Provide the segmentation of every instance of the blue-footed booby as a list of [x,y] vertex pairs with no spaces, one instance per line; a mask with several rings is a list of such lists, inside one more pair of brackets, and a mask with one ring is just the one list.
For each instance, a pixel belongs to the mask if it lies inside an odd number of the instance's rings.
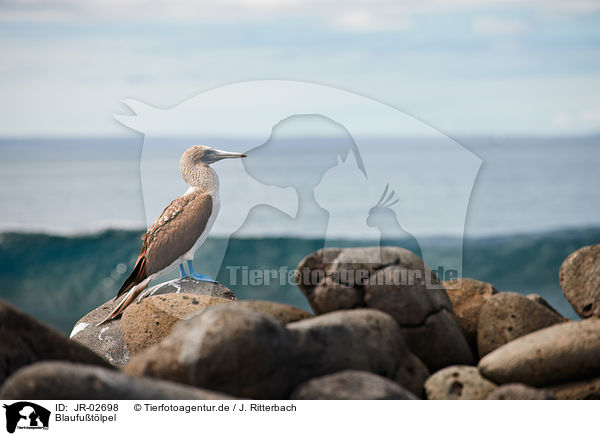
[[184,261],[188,264],[189,274],[196,279],[213,281],[209,277],[194,272],[192,262],[195,252],[206,239],[214,223],[220,207],[219,192],[219,180],[217,174],[209,165],[225,158],[243,158],[245,154],[228,152],[197,144],[187,149],[182,156],[180,164],[181,176],[190,187],[185,194],[175,199],[167,206],[159,217],[142,238],[143,244],[134,268],[119,290],[115,299],[126,293],[118,305],[99,325],[115,318],[143,291],[150,282],[179,265],[182,278],[187,276],[184,267]]

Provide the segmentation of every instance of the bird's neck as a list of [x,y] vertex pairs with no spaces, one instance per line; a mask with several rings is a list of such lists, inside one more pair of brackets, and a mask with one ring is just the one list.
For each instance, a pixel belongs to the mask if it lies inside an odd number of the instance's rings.
[[191,175],[189,173],[186,181],[190,186],[190,190],[199,190],[207,193],[214,194],[218,193],[219,185],[219,180],[216,172],[212,168],[207,165],[203,165],[195,168]]

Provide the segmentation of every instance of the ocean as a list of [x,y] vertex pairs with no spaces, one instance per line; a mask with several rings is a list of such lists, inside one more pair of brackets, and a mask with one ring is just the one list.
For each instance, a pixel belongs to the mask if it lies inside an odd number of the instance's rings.
[[[452,189],[457,179],[466,186],[474,166],[465,167],[439,144],[425,140],[407,139],[399,155],[396,141],[386,138],[374,140],[371,154],[365,152],[366,182],[362,181],[352,154],[343,152],[343,142],[333,147],[342,158],[315,172],[311,163],[329,160],[325,145],[337,143],[331,138],[290,139],[290,149],[270,155],[268,147],[248,158],[244,180],[238,163],[214,164],[222,180],[223,204],[232,194],[233,186],[245,186],[244,199],[269,198],[244,212],[241,228],[231,233],[237,222],[219,218],[209,239],[196,255],[195,270],[210,273],[242,299],[265,299],[310,308],[297,286],[280,280],[252,285],[241,280],[243,269],[289,272],[309,253],[324,246],[399,245],[427,255],[427,263],[434,267],[455,264],[459,253],[463,276],[493,283],[500,291],[540,294],[567,317],[577,318],[560,291],[558,269],[566,256],[581,246],[600,243],[600,173],[596,170],[600,157],[600,137],[583,138],[504,138],[500,139],[462,138],[457,141],[482,162],[471,187],[464,193]],[[174,164],[181,148],[193,142],[185,138],[160,139],[148,144],[138,137],[116,139],[0,139],[0,297],[68,334],[76,320],[114,295],[138,255],[145,225],[170,198],[186,190]],[[365,222],[376,215],[374,208],[387,183],[398,200],[389,229]],[[213,138],[219,148],[245,152],[255,146],[251,140]],[[453,195],[466,196],[468,208],[463,211],[460,201],[452,202]],[[248,174],[261,183],[255,186],[248,182]],[[415,165],[425,160],[433,161],[429,167]],[[292,199],[280,194],[296,190]],[[374,173],[394,175],[378,179]],[[461,214],[465,234],[459,231]],[[434,196],[414,195],[436,191]],[[231,207],[243,204],[229,200]],[[178,275],[174,272],[160,281]]]

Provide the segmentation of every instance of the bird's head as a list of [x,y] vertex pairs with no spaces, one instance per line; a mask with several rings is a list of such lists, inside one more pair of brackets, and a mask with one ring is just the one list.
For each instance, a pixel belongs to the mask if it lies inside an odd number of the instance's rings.
[[203,145],[194,145],[187,149],[182,156],[181,163],[182,168],[186,166],[208,165],[226,158],[242,158],[247,156],[244,154],[224,151],[216,149]]
[[180,163],[180,169],[183,179],[191,186],[196,186],[201,179],[204,169],[209,165],[220,160],[227,158],[241,158],[246,157],[246,154],[229,152],[216,149],[202,145],[194,145],[186,150],[182,156]]

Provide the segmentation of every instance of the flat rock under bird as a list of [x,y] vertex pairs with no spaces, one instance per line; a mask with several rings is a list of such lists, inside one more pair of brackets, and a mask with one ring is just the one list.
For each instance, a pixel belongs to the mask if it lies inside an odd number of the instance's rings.
[[190,187],[184,195],[173,200],[143,237],[143,244],[134,268],[117,293],[116,299],[126,293],[122,300],[115,308],[99,325],[115,318],[142,292],[151,281],[179,265],[182,277],[187,275],[184,268],[184,262],[188,263],[189,275],[200,280],[213,280],[206,276],[194,273],[192,262],[195,252],[208,236],[220,208],[219,193],[219,182],[217,174],[209,165],[225,158],[241,158],[247,155],[218,150],[205,146],[193,146],[186,150],[181,159],[180,168],[182,177]]

